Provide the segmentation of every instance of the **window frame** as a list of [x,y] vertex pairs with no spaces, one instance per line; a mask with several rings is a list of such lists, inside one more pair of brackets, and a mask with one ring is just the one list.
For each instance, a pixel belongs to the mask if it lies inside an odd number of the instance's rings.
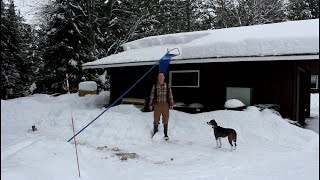
[[[226,100],[233,99],[237,99],[244,103],[247,106],[252,106],[253,102],[253,89],[252,87],[238,86],[227,86],[226,89]],[[235,89],[239,89],[250,90],[248,91],[249,93],[249,102],[245,102],[242,98],[231,98],[227,95],[231,95],[229,94],[228,93],[228,88],[230,93],[230,90]],[[245,98],[244,96],[243,98]]]
[[[195,88],[199,88],[200,86],[200,70],[176,70],[172,71],[169,71],[169,83],[171,86],[172,87],[182,87]],[[196,72],[198,77],[197,80],[197,85],[195,86],[188,86],[190,85],[182,86],[176,86],[172,84],[172,74],[177,73],[193,73]]]
[[312,84],[311,79],[310,82],[311,89],[318,89],[319,87],[319,83],[318,85],[319,78],[318,80],[319,76],[320,75],[314,74],[312,75],[310,76],[313,77],[311,76],[316,76],[316,82],[315,80],[316,84],[316,87],[315,88],[311,86]]

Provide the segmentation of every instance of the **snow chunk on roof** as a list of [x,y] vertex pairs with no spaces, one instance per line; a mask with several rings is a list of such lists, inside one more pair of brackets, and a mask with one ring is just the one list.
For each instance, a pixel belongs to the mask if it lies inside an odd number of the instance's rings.
[[153,36],[140,39],[130,42],[127,43],[123,45],[124,50],[138,49],[162,45],[174,45],[185,44],[190,42],[196,39],[201,38],[210,34],[210,31],[199,31],[195,32],[184,33],[172,34],[156,36]]
[[123,46],[126,51],[103,58],[93,62],[85,63],[84,66],[128,63],[157,61],[166,53],[168,49],[179,48],[182,54],[173,58],[173,60],[186,59],[216,58],[221,57],[235,57],[258,56],[294,55],[319,54],[319,19],[314,19],[310,20],[292,21],[279,23],[239,27],[211,30],[155,36],[144,38],[124,44]]

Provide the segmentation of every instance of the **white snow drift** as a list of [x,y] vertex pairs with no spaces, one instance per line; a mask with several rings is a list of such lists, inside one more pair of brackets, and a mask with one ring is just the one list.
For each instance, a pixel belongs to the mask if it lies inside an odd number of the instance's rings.
[[[163,129],[160,125],[159,133],[152,139],[150,138],[153,125],[153,112],[144,113],[132,105],[120,105],[110,109],[105,113],[90,126],[77,136],[81,174],[81,179],[91,180],[116,179],[209,179],[244,179],[248,180],[265,179],[303,179],[314,180],[319,179],[319,135],[313,131],[297,127],[288,123],[280,117],[267,110],[260,112],[256,107],[250,107],[245,111],[230,111],[225,110],[196,114],[188,114],[171,109],[169,128],[170,142],[163,141]],[[66,141],[72,136],[71,111],[74,117],[77,132],[105,109],[101,106],[107,102],[109,97],[108,93],[104,92],[98,95],[88,95],[81,97],[75,94],[52,97],[45,95],[39,95],[11,100],[1,100],[1,170],[3,179],[28,180],[44,180],[78,179],[74,145]],[[237,147],[236,151],[230,151],[230,146],[225,138],[222,142],[222,148],[217,150],[212,128],[205,123],[214,118],[220,126],[233,128],[238,132]],[[34,132],[30,130],[32,125],[36,125],[38,131]],[[126,160],[126,152],[132,155]]]

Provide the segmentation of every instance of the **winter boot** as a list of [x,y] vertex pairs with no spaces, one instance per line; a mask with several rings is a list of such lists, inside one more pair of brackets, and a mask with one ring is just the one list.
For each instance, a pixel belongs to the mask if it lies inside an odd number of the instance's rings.
[[153,131],[153,137],[158,131],[158,125],[154,125],[154,131],[153,129],[154,133]]
[[168,130],[168,124],[165,124],[164,127],[164,138],[165,140],[169,140],[169,138],[167,134]]

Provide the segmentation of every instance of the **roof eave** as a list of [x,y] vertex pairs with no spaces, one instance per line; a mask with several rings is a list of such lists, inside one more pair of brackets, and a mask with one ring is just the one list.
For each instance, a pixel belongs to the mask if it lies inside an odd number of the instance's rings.
[[[171,64],[179,64],[198,63],[202,63],[223,62],[231,62],[252,61],[270,61],[291,60],[315,60],[319,59],[319,54],[306,54],[302,55],[291,55],[271,56],[258,56],[238,57],[222,57],[206,58],[184,59],[176,59],[171,60]],[[119,67],[136,66],[153,65],[157,62],[153,61],[142,61],[140,62],[120,63],[107,64],[93,65],[85,65],[84,64],[83,69],[91,69],[104,68]]]

